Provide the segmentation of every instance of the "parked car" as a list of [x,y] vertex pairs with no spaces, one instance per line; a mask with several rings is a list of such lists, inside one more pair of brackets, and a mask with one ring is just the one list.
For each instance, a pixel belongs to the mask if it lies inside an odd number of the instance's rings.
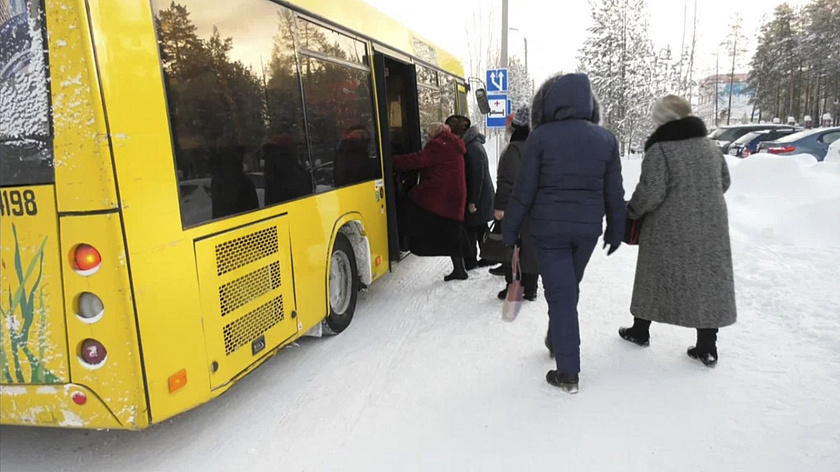
[[827,154],[829,146],[840,139],[840,127],[831,127],[808,130],[795,133],[774,141],[769,141],[761,143],[759,147],[759,152],[767,152],[772,154],[781,155],[809,154],[814,156],[820,162],[824,160]]
[[768,124],[748,124],[744,125],[721,126],[708,136],[715,141],[719,149],[723,154],[727,154],[730,146],[733,142],[747,134],[752,132],[766,130],[795,130],[796,128],[788,125]]
[[780,129],[776,130],[765,130],[748,133],[732,143],[729,148],[729,155],[740,158],[746,158],[757,152],[759,144],[763,142],[776,140],[796,132],[794,129]]

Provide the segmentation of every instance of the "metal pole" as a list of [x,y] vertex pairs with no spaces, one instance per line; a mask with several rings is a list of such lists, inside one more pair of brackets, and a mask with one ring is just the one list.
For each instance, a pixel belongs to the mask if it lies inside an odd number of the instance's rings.
[[502,40],[501,49],[501,68],[507,68],[508,64],[508,0],[502,0],[502,31],[501,42]]
[[526,74],[529,74],[528,61],[528,39],[523,34],[524,42],[524,46],[525,66]]

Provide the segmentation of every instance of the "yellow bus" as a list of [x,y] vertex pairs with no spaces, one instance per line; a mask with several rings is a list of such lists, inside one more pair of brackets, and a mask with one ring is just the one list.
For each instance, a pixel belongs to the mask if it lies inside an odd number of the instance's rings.
[[352,321],[358,291],[388,273],[401,254],[400,200],[412,177],[393,175],[391,155],[421,149],[423,125],[466,110],[467,86],[460,61],[359,0],[0,0],[0,371],[0,423],[88,428],[144,429],[220,395],[283,346],[308,333],[340,333]]

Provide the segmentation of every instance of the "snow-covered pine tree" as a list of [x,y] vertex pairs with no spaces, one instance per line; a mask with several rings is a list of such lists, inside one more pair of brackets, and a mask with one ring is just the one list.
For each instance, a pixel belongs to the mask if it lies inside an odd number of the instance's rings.
[[533,95],[532,84],[533,84],[531,76],[525,68],[524,64],[518,56],[511,56],[508,61],[509,98],[512,103],[513,112],[519,107],[523,105],[530,105]]
[[602,123],[618,137],[622,151],[625,155],[641,146],[644,139],[652,130],[650,119],[650,108],[659,95],[676,92],[674,65],[669,53],[666,60],[659,57],[648,34],[648,21],[646,0],[601,0],[593,2],[592,12],[593,25],[589,30],[590,35],[584,43],[579,60],[579,68],[589,75],[596,93],[602,103]]

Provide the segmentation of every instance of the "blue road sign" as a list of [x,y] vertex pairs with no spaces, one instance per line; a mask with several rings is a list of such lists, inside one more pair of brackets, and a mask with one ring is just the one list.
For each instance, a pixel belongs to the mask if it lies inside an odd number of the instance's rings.
[[498,69],[490,69],[486,71],[486,79],[487,91],[488,93],[497,92],[507,92],[509,83],[508,78],[508,70],[504,68]]
[[506,118],[511,112],[511,103],[506,94],[496,94],[487,96],[490,107],[490,111],[486,116],[486,124],[488,128],[504,128],[506,124]]

